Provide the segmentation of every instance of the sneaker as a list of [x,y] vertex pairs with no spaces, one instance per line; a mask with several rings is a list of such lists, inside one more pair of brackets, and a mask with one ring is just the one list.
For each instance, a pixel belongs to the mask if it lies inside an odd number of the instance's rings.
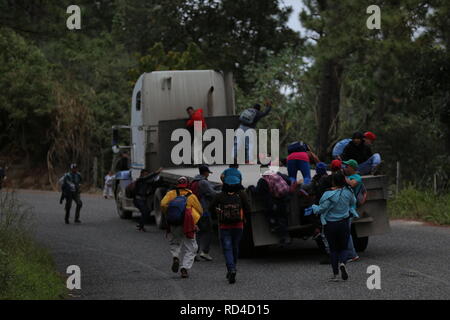
[[343,263],[341,263],[340,266],[341,276],[343,280],[347,280],[348,279],[348,275],[345,264]]
[[204,260],[208,261],[212,261],[213,259],[209,254],[202,252],[201,252],[199,256]]
[[329,282],[338,282],[339,280],[338,275],[333,275],[329,280]]
[[188,278],[189,276],[187,270],[184,268],[183,267],[180,271],[181,273],[181,277],[184,278]]
[[174,273],[177,273],[179,269],[179,259],[176,257],[173,258],[173,263],[171,268]]
[[236,281],[236,272],[234,271],[230,272],[229,271],[229,275],[228,278],[229,284],[234,284]]
[[346,263],[355,262],[359,260],[361,258],[358,256],[355,257],[347,260]]
[[138,231],[145,232],[146,232],[146,228],[145,230],[144,226],[137,225],[136,227]]
[[194,259],[195,262],[197,262],[201,261],[200,256],[197,254]]

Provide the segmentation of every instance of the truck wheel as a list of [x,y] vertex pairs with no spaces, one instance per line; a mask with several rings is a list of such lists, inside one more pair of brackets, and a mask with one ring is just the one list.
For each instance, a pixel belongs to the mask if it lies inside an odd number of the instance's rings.
[[156,224],[158,228],[163,230],[166,229],[166,223],[163,215],[161,210],[160,203],[167,191],[163,188],[157,188],[157,189],[154,194],[153,209],[152,214],[154,217]]
[[123,198],[125,194],[123,189],[118,186],[116,193],[116,197],[115,199],[116,203],[117,211],[118,214],[121,219],[131,219],[132,217],[132,213],[131,211],[127,211],[122,208],[122,202],[123,201],[119,200]]
[[368,243],[369,237],[357,237],[356,234],[353,224],[351,230],[354,247],[357,252],[361,252],[365,251],[368,245]]

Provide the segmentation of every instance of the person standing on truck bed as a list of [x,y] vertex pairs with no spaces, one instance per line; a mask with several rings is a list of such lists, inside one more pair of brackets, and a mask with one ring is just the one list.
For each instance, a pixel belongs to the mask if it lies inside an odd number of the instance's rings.
[[146,232],[145,224],[148,220],[150,216],[150,209],[148,206],[148,198],[153,192],[157,185],[153,184],[159,180],[159,174],[163,168],[161,168],[154,172],[155,173],[151,173],[146,169],[142,169],[140,173],[140,177],[134,182],[133,199],[133,203],[139,210],[141,214],[140,222],[136,227],[138,231]]
[[[202,149],[196,150],[194,148],[194,142],[199,138],[195,134],[195,122],[200,121],[201,123],[201,129],[200,136],[207,129],[207,125],[203,115],[203,109],[200,108],[196,110],[191,106],[186,109],[187,115],[188,113],[189,118],[186,123],[186,129],[190,132],[191,136],[191,145],[192,143],[191,151],[192,159],[194,163],[201,163],[202,159],[203,141],[198,141]],[[198,152],[194,155],[195,150]]]
[[168,230],[170,245],[170,250],[173,258],[172,267],[172,272],[177,273],[180,267],[180,252],[183,246],[185,251],[180,271],[182,278],[188,278],[188,272],[192,267],[198,248],[195,236],[195,231],[198,231],[197,223],[203,213],[203,209],[197,197],[188,187],[188,179],[185,177],[180,177],[177,181],[176,188],[166,193],[161,202],[161,209],[167,220],[172,209],[177,209],[176,204],[184,201],[183,215],[182,220],[179,224],[172,224],[168,221]]
[[[239,129],[241,129],[245,132],[250,129],[255,129],[257,124],[261,119],[269,114],[272,108],[271,101],[266,99],[265,102],[266,107],[264,111],[261,111],[261,105],[256,103],[250,108],[244,110],[240,115],[239,120],[240,122]],[[254,148],[251,138],[242,136],[236,137],[236,142],[233,151],[234,158],[237,159],[238,152],[244,142],[245,145],[245,155],[246,163],[252,163],[254,162],[252,149]]]
[[342,173],[335,173],[332,177],[332,190],[325,192],[320,201],[319,205],[313,205],[313,210],[315,214],[319,214],[330,249],[331,262],[333,273],[333,277],[329,280],[336,281],[340,271],[343,280],[348,280],[348,274],[346,268],[347,246],[350,233],[350,227],[349,220],[352,216],[359,217],[355,209],[356,203],[356,199],[352,191],[348,186],[345,177]]
[[213,261],[212,257],[209,255],[212,236],[212,223],[211,214],[208,209],[209,204],[212,200],[220,191],[216,191],[210,181],[208,181],[208,176],[212,173],[207,165],[201,165],[199,168],[199,174],[192,180],[190,187],[192,191],[197,197],[199,199],[203,209],[203,214],[198,223],[199,230],[197,233],[197,241],[199,254],[198,257],[207,261]]
[[70,172],[65,174],[62,180],[62,190],[64,190],[64,198],[66,199],[65,208],[65,223],[69,225],[70,212],[73,200],[76,204],[75,218],[74,223],[81,223],[80,218],[80,213],[82,206],[82,202],[80,198],[80,194],[81,192],[80,187],[82,180],[81,174],[78,172],[78,168],[77,164],[73,163],[70,166]]
[[239,254],[239,248],[243,233],[245,216],[249,214],[251,210],[249,201],[245,191],[241,190],[236,192],[229,192],[223,191],[216,196],[209,206],[209,211],[217,213],[219,224],[219,234],[222,248],[226,263],[227,271],[226,277],[231,285],[236,282],[236,267]]

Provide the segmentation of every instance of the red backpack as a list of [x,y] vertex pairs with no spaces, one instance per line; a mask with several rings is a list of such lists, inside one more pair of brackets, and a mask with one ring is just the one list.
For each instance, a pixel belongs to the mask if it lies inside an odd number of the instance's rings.
[[190,182],[189,187],[189,188],[192,192],[192,193],[196,195],[199,200],[200,200],[199,189],[199,181],[201,180],[194,180]]

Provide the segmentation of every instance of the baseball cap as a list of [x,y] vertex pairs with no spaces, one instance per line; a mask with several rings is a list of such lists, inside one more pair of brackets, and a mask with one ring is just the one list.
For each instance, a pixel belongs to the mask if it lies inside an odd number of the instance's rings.
[[373,132],[367,131],[369,132],[365,132],[364,135],[365,138],[371,140],[376,140],[376,136]]
[[343,163],[349,166],[350,166],[356,170],[358,169],[358,162],[356,160],[350,159],[352,160],[344,161]]
[[325,174],[327,170],[325,169],[327,169],[327,165],[323,162],[319,162],[318,164],[317,162],[316,168],[315,170],[317,174]]
[[183,176],[184,177],[179,177],[177,180],[177,187],[182,188],[186,188],[188,185],[188,180],[187,178]]
[[199,165],[199,170],[200,174],[201,174],[205,172],[212,173],[207,165],[201,165],[200,167]]
[[340,169],[342,166],[342,161],[338,159],[336,159],[332,161],[331,164],[331,169]]

